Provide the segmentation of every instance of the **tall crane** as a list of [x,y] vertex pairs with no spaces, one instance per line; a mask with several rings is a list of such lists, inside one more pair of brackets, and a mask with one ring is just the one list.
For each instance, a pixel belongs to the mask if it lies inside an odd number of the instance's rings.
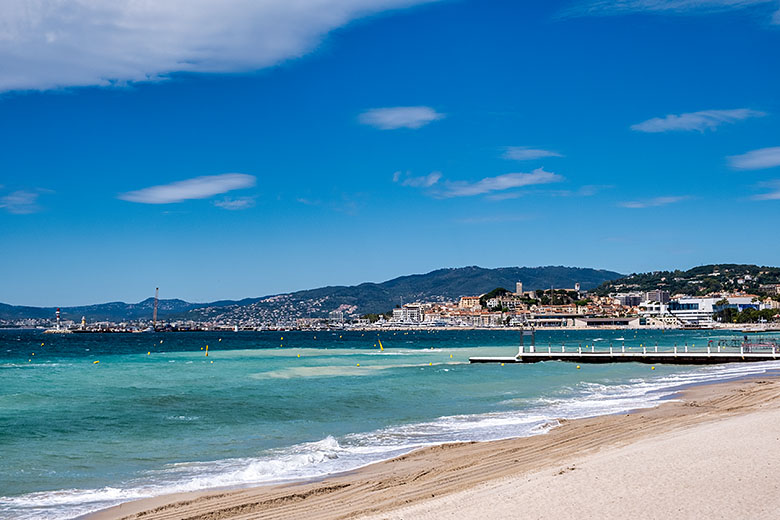
[[156,326],[158,309],[158,300],[159,288],[156,288],[155,293],[154,305],[153,314],[153,330],[156,330]]

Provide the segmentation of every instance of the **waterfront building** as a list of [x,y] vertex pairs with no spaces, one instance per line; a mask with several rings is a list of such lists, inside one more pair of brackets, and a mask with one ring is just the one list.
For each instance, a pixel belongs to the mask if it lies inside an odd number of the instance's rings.
[[731,308],[740,312],[748,308],[759,309],[761,305],[753,294],[743,296],[730,296],[725,298],[717,297],[692,297],[684,296],[676,298],[665,304],[658,301],[646,301],[641,303],[639,307],[639,316],[647,320],[648,324],[674,327],[679,326],[710,326],[714,323],[713,318],[714,314],[724,309]]
[[649,324],[654,324],[673,327],[678,326],[712,326],[716,303],[720,299],[711,297],[703,298],[681,297],[664,304],[654,301],[647,301],[640,304],[639,316],[647,320]]
[[400,323],[422,323],[425,318],[424,308],[418,304],[406,304],[401,307],[393,309],[393,314],[392,321]]
[[640,326],[640,316],[625,316],[623,317],[574,317],[574,327],[590,328],[597,327],[617,327],[636,328]]
[[480,301],[480,296],[464,296],[460,298],[458,308],[463,309],[470,309],[477,308],[481,306]]

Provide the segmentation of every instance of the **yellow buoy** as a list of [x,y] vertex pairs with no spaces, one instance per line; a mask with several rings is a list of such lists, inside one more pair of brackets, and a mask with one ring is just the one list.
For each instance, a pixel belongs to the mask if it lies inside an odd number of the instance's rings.
[[200,349],[201,351],[204,350],[202,346]]
[[209,362],[211,363],[212,364],[213,364],[213,360]]
[[297,357],[300,358],[300,354],[297,354]]
[[41,346],[44,346],[44,342],[43,343],[42,341]]
[[28,359],[28,362],[31,362],[31,359]]
[[504,364],[502,361],[501,366],[504,366]]
[[339,335],[339,339],[343,338],[341,337],[343,336]]
[[280,339],[282,342],[284,338],[283,339],[283,335]]
[[432,366],[432,362],[429,362],[429,366]]
[[160,341],[160,344],[164,343],[163,342],[162,338]]
[[358,363],[355,365],[358,367],[361,365]]
[[34,353],[30,354],[33,356],[36,354]]
[[221,342],[223,340],[220,338],[219,337],[218,342]]
[[451,353],[450,356],[451,360],[453,357],[453,356]]
[[654,365],[652,368],[651,366],[651,370],[655,370],[655,369]]
[[150,355],[150,350],[148,353],[147,351],[147,355]]
[[99,360],[97,360],[92,363],[94,364],[98,364],[99,362]]
[[576,368],[579,369],[581,368],[580,365],[577,365]]

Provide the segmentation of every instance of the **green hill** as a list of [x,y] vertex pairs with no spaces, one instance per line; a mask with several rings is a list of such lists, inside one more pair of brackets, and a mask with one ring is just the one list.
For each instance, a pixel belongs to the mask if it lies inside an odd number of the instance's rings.
[[190,319],[237,320],[253,315],[268,321],[285,317],[322,317],[342,306],[348,306],[350,312],[361,314],[386,312],[396,305],[418,301],[451,301],[465,295],[480,295],[501,286],[513,290],[517,281],[522,281],[525,290],[544,289],[552,287],[571,288],[579,281],[583,290],[593,289],[605,281],[621,277],[619,273],[602,270],[558,266],[536,267],[511,267],[490,269],[473,266],[469,267],[441,269],[424,274],[404,276],[380,283],[365,283],[355,286],[332,286],[267,297],[246,305],[218,306],[195,309],[185,314]]
[[594,291],[596,294],[603,295],[620,292],[643,292],[658,289],[668,290],[671,294],[686,294],[694,296],[702,296],[710,293],[731,292],[741,291],[753,294],[763,295],[767,292],[761,289],[761,285],[780,283],[780,268],[745,264],[714,264],[695,267],[686,271],[677,270],[671,271],[657,271],[639,274],[635,273],[613,280],[605,282]]

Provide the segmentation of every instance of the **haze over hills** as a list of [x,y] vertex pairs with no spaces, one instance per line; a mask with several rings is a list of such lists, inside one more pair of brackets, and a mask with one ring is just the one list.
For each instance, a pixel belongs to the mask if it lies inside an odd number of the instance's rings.
[[[479,295],[501,286],[513,291],[516,281],[522,281],[526,290],[550,288],[571,288],[578,282],[584,290],[592,289],[607,281],[622,277],[620,273],[603,270],[557,266],[535,267],[510,267],[490,269],[470,265],[470,267],[441,269],[424,274],[403,276],[380,283],[365,283],[354,286],[331,286],[257,298],[249,298],[238,301],[229,300],[207,303],[192,303],[176,299],[159,301],[158,315],[160,319],[237,320],[253,317],[266,320],[301,317],[321,317],[338,308],[360,314],[385,312],[399,304],[417,301],[452,301],[464,295]],[[83,315],[89,321],[115,321],[145,319],[151,319],[154,299],[149,298],[136,304],[119,302],[73,307],[65,307],[61,309],[63,319],[80,320]],[[55,307],[28,307],[0,304],[0,320],[15,320],[29,318],[46,319],[54,316]]]

